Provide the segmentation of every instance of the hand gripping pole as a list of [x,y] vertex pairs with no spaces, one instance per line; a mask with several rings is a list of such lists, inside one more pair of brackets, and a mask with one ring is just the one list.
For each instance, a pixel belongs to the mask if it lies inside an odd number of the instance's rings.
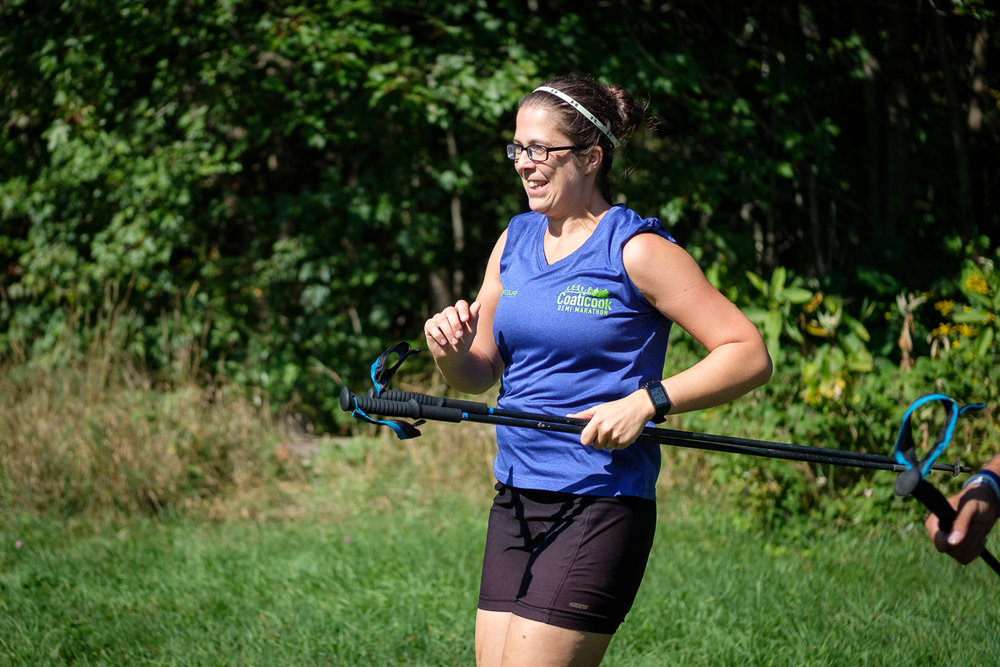
[[[915,400],[905,413],[894,450],[894,458],[907,468],[897,479],[893,489],[898,497],[913,496],[938,517],[939,527],[949,533],[958,514],[939,490],[924,479],[924,475],[932,468],[935,461],[941,454],[952,438],[957,420],[965,411],[982,409],[985,404],[979,403],[959,407],[958,403],[949,397],[941,394],[928,394]],[[937,441],[923,459],[918,458],[912,432],[911,418],[918,408],[936,402],[942,403],[948,412]],[[1000,576],[1000,562],[985,548],[979,556]]]

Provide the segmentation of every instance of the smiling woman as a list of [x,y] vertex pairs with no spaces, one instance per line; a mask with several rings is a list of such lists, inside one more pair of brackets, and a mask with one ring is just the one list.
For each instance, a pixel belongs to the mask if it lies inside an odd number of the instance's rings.
[[[463,300],[428,319],[424,328],[427,344],[447,382],[461,391],[479,394],[501,380],[498,408],[588,419],[582,433],[542,432],[497,426],[496,491],[487,533],[476,625],[476,653],[479,664],[599,665],[612,637],[632,606],[645,569],[656,521],[655,486],[661,460],[658,444],[635,441],[649,421],[730,401],[767,381],[771,362],[759,332],[736,307],[710,285],[701,270],[655,218],[644,218],[623,205],[610,206],[608,177],[617,147],[633,134],[644,118],[640,105],[624,89],[577,75],[550,79],[521,100],[512,141],[505,147],[525,190],[529,211],[514,217],[494,247],[480,291],[472,305]],[[697,365],[661,380],[670,328],[675,321],[709,351]]]

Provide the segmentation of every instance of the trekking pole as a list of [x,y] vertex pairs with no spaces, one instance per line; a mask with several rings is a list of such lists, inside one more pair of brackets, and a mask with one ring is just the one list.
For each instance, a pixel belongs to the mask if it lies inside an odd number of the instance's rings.
[[[345,387],[340,396],[341,408],[366,421],[391,426],[400,439],[420,435],[415,424],[401,423],[413,430],[406,430],[398,420],[375,420],[371,415],[405,419],[445,421],[455,423],[466,421],[558,432],[581,433],[586,424],[586,420],[494,408],[479,402],[447,398],[412,392],[385,390],[378,396],[358,396]],[[887,456],[782,443],[651,427],[645,427],[638,440],[673,446],[778,459],[901,472],[907,469],[905,464]],[[971,470],[956,462],[952,465],[932,461],[931,469],[951,472],[954,476]]]
[[[950,531],[957,514],[942,493],[923,478],[932,470],[949,471],[953,476],[972,471],[957,460],[951,466],[937,461],[952,438],[958,417],[967,410],[984,408],[984,404],[971,404],[960,408],[955,400],[940,394],[929,394],[918,399],[907,409],[896,443],[893,457],[864,453],[649,427],[645,427],[637,440],[675,446],[779,459],[888,470],[900,473],[893,488],[898,496],[912,495],[936,515],[943,530]],[[400,439],[420,436],[418,428],[426,418],[450,422],[469,421],[561,432],[581,433],[587,422],[578,419],[494,408],[482,403],[409,392],[388,390],[389,380],[406,358],[421,351],[402,341],[385,350],[371,366],[370,374],[374,387],[367,396],[356,395],[345,387],[340,396],[341,408],[361,420],[391,427]],[[910,420],[917,408],[934,400],[946,403],[947,419],[931,452],[922,460],[916,456]],[[1000,576],[1000,562],[985,548],[980,556]],[[391,418],[378,419],[370,415],[380,415]],[[413,424],[401,418],[418,420]]]

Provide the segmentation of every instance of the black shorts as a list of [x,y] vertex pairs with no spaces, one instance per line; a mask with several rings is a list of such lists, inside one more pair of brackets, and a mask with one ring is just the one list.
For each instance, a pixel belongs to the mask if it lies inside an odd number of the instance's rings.
[[510,612],[522,617],[573,630],[610,634],[615,632],[631,607],[642,579],[655,532],[656,506],[655,501],[633,497],[602,497],[517,489],[498,483],[489,521],[478,607],[486,611]]

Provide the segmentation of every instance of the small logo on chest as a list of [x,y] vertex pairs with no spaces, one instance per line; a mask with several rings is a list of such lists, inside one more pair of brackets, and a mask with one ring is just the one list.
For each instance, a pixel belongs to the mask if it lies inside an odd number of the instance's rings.
[[574,284],[569,286],[557,296],[557,311],[562,311],[601,316],[606,316],[611,312],[613,300],[608,290],[579,284]]

